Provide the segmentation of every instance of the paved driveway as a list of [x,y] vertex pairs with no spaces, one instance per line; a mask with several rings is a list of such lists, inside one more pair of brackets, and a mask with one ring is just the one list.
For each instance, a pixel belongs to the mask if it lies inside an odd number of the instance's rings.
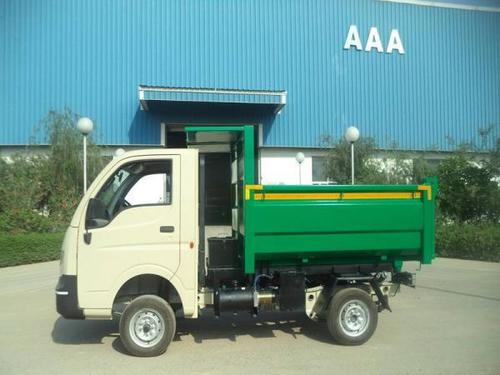
[[[183,320],[178,323],[178,334],[165,355],[155,358],[134,358],[124,353],[117,334],[117,323],[113,321],[68,321],[56,316],[53,290],[57,278],[58,266],[56,262],[0,269],[0,374],[151,374],[155,373],[184,374],[194,373],[203,374],[277,374],[281,373],[338,374],[500,374],[500,264],[444,259],[439,259],[431,266],[425,266],[417,275],[417,289],[403,287],[399,295],[392,299],[393,313],[385,312],[380,315],[378,329],[370,341],[361,347],[343,347],[331,343],[325,325],[313,323],[303,316],[295,314],[266,315],[254,320],[243,313],[239,317],[217,320],[210,316],[195,320]],[[411,263],[408,268],[416,268]]]

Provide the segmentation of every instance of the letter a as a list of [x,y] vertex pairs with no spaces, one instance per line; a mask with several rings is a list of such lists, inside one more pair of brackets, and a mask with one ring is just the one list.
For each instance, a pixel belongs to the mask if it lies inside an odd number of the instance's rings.
[[376,27],[371,27],[365,48],[365,51],[370,52],[372,48],[376,48],[378,52],[383,52],[383,47],[380,38],[380,36]]
[[387,53],[392,53],[393,50],[397,50],[400,54],[405,54],[405,52],[399,33],[397,29],[392,29],[387,47],[386,52]]
[[351,47],[355,47],[357,51],[358,50],[362,50],[362,46],[358,30],[356,26],[357,25],[350,25],[350,26],[346,40],[344,45],[344,49],[350,49]]

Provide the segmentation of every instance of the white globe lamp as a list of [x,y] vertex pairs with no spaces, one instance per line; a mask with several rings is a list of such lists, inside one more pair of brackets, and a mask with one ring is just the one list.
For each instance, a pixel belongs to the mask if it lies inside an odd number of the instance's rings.
[[114,153],[114,157],[119,157],[123,155],[126,151],[122,148],[117,148]]
[[92,120],[87,117],[82,117],[78,119],[77,124],[77,129],[85,136],[91,133],[93,129],[93,124]]
[[356,127],[352,126],[347,128],[345,134],[345,138],[348,142],[352,143],[356,142],[359,138],[360,134],[359,130]]

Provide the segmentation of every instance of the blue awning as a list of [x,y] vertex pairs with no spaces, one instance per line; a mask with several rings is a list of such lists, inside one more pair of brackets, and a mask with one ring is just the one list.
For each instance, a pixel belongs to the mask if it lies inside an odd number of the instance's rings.
[[247,108],[253,111],[270,111],[277,114],[286,103],[286,98],[287,92],[283,90],[278,91],[264,90],[250,90],[207,88],[196,88],[164,87],[140,85],[138,89],[140,105],[141,110],[147,111],[158,108],[166,110],[175,110],[176,108],[189,106],[191,108],[195,108],[198,106],[220,107],[221,110],[228,109],[230,110]]

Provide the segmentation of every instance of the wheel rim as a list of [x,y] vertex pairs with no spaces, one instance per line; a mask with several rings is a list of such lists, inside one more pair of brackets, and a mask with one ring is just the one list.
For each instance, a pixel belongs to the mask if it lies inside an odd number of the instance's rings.
[[370,312],[368,306],[363,302],[359,300],[350,300],[344,304],[340,310],[339,318],[339,325],[345,335],[352,337],[358,337],[362,335],[367,329],[369,325],[370,319]]
[[129,324],[129,331],[133,342],[139,346],[145,348],[149,348],[156,345],[163,337],[165,333],[165,324],[163,316],[155,310],[150,308],[143,308],[136,312],[132,317]]

